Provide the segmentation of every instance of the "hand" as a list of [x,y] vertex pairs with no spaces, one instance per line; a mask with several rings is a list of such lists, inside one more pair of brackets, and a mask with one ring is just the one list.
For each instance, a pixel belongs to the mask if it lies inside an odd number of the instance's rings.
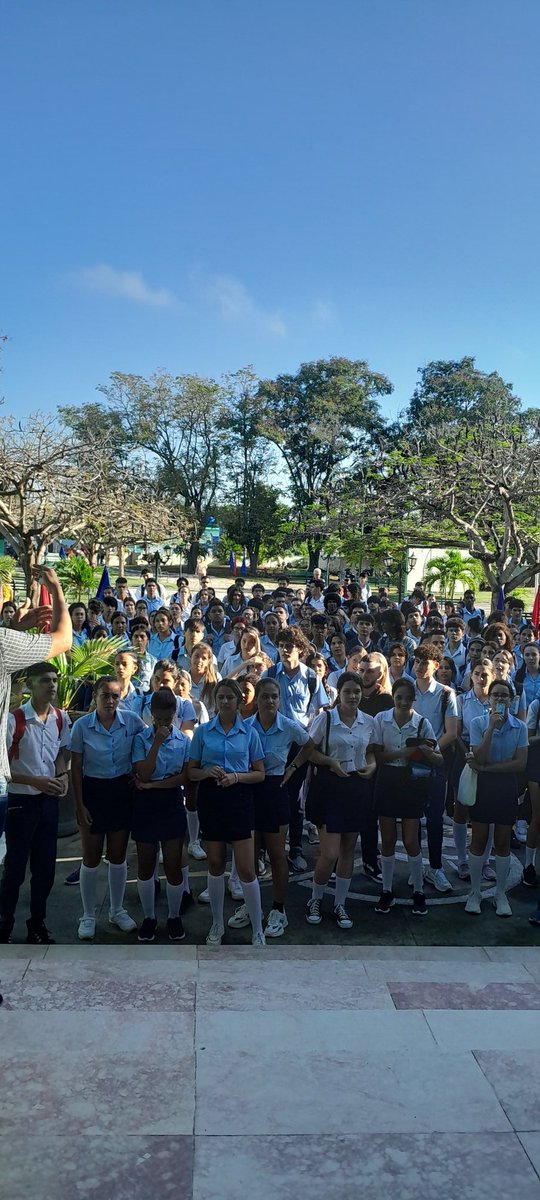
[[233,773],[225,773],[218,783],[218,787],[228,787],[232,786],[238,782],[236,773],[232,772]]
[[33,577],[40,583],[46,587],[48,591],[62,593],[61,585],[55,570],[50,566],[44,564],[40,564],[32,570]]
[[296,768],[294,768],[291,763],[286,769],[283,778],[279,788],[283,788],[287,784],[289,780],[295,772]]
[[59,795],[63,797],[67,794],[69,782],[69,778],[67,772],[66,772],[56,777],[61,787]]
[[52,618],[52,607],[48,605],[39,606],[34,608],[31,607],[31,601],[28,597],[21,606],[17,610],[11,622],[11,628],[21,632],[31,629],[43,630],[50,622]]
[[32,786],[37,787],[39,791],[48,795],[57,796],[64,794],[61,780],[54,777],[39,776],[33,778]]
[[206,768],[205,774],[205,778],[210,778],[219,781],[225,776],[225,771],[221,766],[215,765]]
[[362,778],[369,779],[375,774],[376,770],[376,764],[372,763],[371,765],[366,765],[366,767],[357,770],[357,774]]
[[492,728],[500,728],[504,721],[504,715],[491,712],[489,719],[489,723],[488,727]]
[[137,790],[145,790],[149,788],[151,783],[145,782],[137,777],[135,779],[135,786]]
[[154,742],[161,746],[169,736],[171,731],[169,725],[161,725],[154,728]]
[[92,817],[89,811],[84,805],[81,804],[76,806],[76,819],[79,826],[89,829],[92,824]]
[[343,770],[339,762],[333,760],[329,768],[331,772],[336,774],[339,778],[347,778],[347,772]]

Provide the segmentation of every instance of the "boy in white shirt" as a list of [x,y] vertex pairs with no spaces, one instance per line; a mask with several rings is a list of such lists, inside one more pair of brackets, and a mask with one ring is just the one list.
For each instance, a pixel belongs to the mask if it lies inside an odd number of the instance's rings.
[[6,855],[0,890],[0,944],[10,943],[20,888],[30,859],[31,881],[30,917],[27,923],[28,932],[26,940],[28,944],[51,944],[55,941],[45,926],[46,904],[54,883],[58,824],[58,799],[66,793],[68,784],[67,771],[69,760],[69,721],[67,713],[54,707],[57,691],[57,668],[48,661],[29,666],[25,676],[31,699],[8,715],[7,744],[11,773],[8,789],[8,806],[6,822]]

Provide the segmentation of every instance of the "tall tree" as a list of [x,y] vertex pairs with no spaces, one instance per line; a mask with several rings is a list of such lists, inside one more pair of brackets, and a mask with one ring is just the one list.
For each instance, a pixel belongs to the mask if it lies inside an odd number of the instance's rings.
[[490,418],[507,423],[518,418],[521,410],[520,399],[513,394],[512,384],[505,382],[497,372],[485,373],[476,368],[474,357],[467,356],[458,361],[433,361],[418,370],[419,380],[405,415],[406,422],[420,433],[442,425],[455,424],[472,426],[483,425]]
[[[358,456],[365,452],[382,429],[377,397],[391,393],[392,385],[385,375],[373,373],[366,362],[336,357],[302,365],[295,375],[280,375],[274,380],[261,381],[258,392],[261,433],[279,448],[288,472],[290,490],[300,528],[305,529],[306,512],[324,496],[329,496],[339,480]],[[310,570],[317,565],[323,539],[306,530]]]
[[258,379],[252,367],[248,366],[224,377],[223,390],[225,405],[221,423],[223,430],[223,458],[222,487],[224,503],[221,510],[221,520],[229,536],[248,551],[250,573],[257,572],[260,549],[265,537],[281,518],[280,492],[267,484],[269,474],[275,464],[275,456],[269,443],[261,435],[257,397]]

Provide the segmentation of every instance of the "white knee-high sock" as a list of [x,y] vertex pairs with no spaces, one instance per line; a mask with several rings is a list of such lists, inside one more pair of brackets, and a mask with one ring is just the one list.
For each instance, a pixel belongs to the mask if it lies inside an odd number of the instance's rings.
[[453,824],[453,830],[454,842],[457,853],[458,864],[463,864],[467,862],[467,824],[461,824],[454,821]]
[[324,896],[325,886],[324,884],[318,884],[313,880],[312,889],[312,899],[322,900],[323,896]]
[[188,830],[189,844],[199,839],[199,822],[198,813],[186,810],[186,814]]
[[510,855],[502,857],[504,856],[495,855],[496,886],[497,894],[505,894],[510,864]]
[[109,863],[108,872],[108,877],[110,901],[110,909],[113,914],[117,912],[124,907],[124,897],[127,878],[127,861],[121,864],[115,864]]
[[222,926],[224,922],[224,906],[225,878],[224,874],[217,876],[208,873],[208,888],[213,922]]
[[189,893],[190,889],[189,878],[189,866],[187,866],[182,868],[182,887],[184,892]]
[[147,880],[137,879],[137,887],[144,918],[155,919],[155,901],[154,876]]
[[420,853],[416,856],[408,855],[408,861],[409,869],[413,882],[413,889],[415,893],[423,893],[423,865],[422,854]]
[[168,915],[171,920],[179,916],[181,899],[183,890],[183,884],[173,885],[167,882]]
[[380,861],[381,863],[382,883],[383,891],[392,891],[395,862],[395,854],[388,856],[381,855]]
[[351,878],[343,878],[336,875],[335,892],[335,903],[334,907],[344,905],[348,894],[351,882]]
[[535,865],[536,852],[536,848],[532,848],[526,845],[525,852],[525,867],[531,865]]
[[244,896],[244,900],[249,913],[252,929],[254,934],[262,932],[262,912],[260,886],[257,879],[250,883],[240,882]]
[[80,874],[80,891],[83,908],[83,913],[84,917],[94,919],[95,915],[97,883],[97,874],[99,867],[90,868],[81,863]]
[[469,850],[468,858],[471,881],[471,892],[480,894],[481,888],[481,875],[483,863],[483,855],[474,855]]
[[493,846],[494,832],[494,826],[492,823],[489,827],[488,838],[485,850],[482,858],[483,866],[489,861]]

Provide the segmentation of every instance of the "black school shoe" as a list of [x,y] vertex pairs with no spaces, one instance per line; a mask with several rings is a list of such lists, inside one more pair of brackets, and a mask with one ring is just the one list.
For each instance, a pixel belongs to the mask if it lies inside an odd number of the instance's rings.
[[412,915],[419,915],[423,916],[428,914],[427,904],[423,893],[415,893],[413,894]]
[[526,886],[534,888],[538,886],[538,879],[534,864],[530,864],[523,869],[522,882]]
[[157,928],[157,919],[145,918],[140,927],[138,933],[138,941],[141,943],[152,943],[155,939]]
[[168,918],[167,923],[167,928],[169,941],[174,942],[179,942],[185,939],[185,933],[180,916],[176,918]]
[[388,914],[391,907],[395,904],[395,899],[393,891],[383,891],[375,906],[375,912],[382,914]]
[[375,864],[363,863],[363,871],[366,876],[378,882],[382,882],[382,873],[377,863]]
[[11,935],[14,922],[8,918],[0,918],[0,944],[11,944]]
[[30,919],[26,921],[28,933],[26,939],[26,944],[41,945],[52,945],[56,944],[54,937],[50,933],[44,923],[36,924]]

